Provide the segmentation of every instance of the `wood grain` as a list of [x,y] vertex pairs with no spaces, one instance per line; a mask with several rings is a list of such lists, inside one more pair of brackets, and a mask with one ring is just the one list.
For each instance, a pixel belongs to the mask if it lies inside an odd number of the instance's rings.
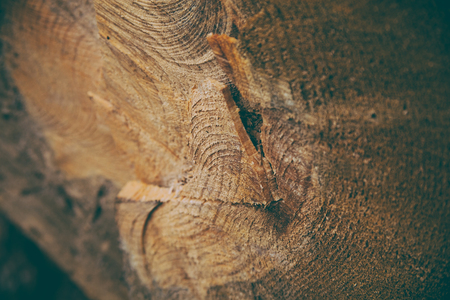
[[[424,0],[408,2],[262,0],[182,1],[141,0],[137,1],[94,0],[95,9],[55,1],[23,1],[8,11],[18,22],[6,27],[5,47],[11,71],[33,114],[40,121],[62,167],[70,176],[104,175],[120,185],[136,179],[122,190],[117,205],[117,219],[132,272],[126,275],[134,298],[285,299],[312,298],[449,298],[448,245],[449,212],[449,84],[448,29],[441,12]],[[24,229],[34,217],[21,218],[13,203],[1,200]],[[33,217],[34,206],[22,205],[23,211]],[[83,286],[92,287],[87,278]]]
[[[311,178],[310,158],[305,151],[296,152],[295,142],[300,140],[293,131],[281,126],[262,130],[262,145],[275,150],[266,158],[256,151],[242,123],[228,87],[214,80],[207,79],[194,89],[190,103],[191,125],[191,135],[189,143],[193,167],[191,176],[186,177],[186,183],[166,189],[137,182],[129,182],[118,195],[117,210],[117,220],[125,251],[130,254],[130,264],[137,272],[142,283],[153,293],[160,293],[165,298],[174,293],[179,297],[205,299],[211,288],[237,282],[253,282],[264,276],[270,270],[277,267],[277,260],[288,256],[288,250],[284,249],[282,236],[293,241],[298,238],[291,230],[299,231],[299,222],[307,225],[310,218],[314,218],[320,205],[311,197],[319,183]],[[282,151],[284,157],[273,171],[269,160],[280,161],[275,155]],[[280,194],[285,198],[274,200]],[[280,180],[280,193],[276,181]],[[290,228],[295,223],[297,228]]]
[[238,203],[257,203],[265,205],[273,201],[272,193],[269,188],[265,171],[263,167],[261,154],[257,152],[246,131],[239,116],[238,109],[227,86],[212,80],[205,80],[200,86],[193,91],[191,103],[191,137],[190,142],[191,156],[194,164],[192,180],[184,187],[184,192],[188,197],[196,199],[207,199]]
[[6,52],[6,62],[17,85],[26,100],[28,110],[44,129],[44,134],[54,150],[57,164],[71,177],[82,177],[104,175],[122,184],[134,177],[117,151],[109,129],[98,120],[87,93],[89,91],[97,91],[102,89],[102,60],[98,40],[93,8],[91,2],[83,3],[77,1],[67,4],[63,4],[56,1],[30,1],[16,2],[7,7],[7,13],[14,22],[2,28],[4,38],[9,46]]
[[[253,281],[267,273],[276,263],[271,256],[276,253],[273,236],[268,229],[276,222],[267,211],[251,206],[236,206],[229,202],[197,200],[175,195],[170,196],[170,190],[166,189],[163,196],[160,188],[132,182],[127,185],[118,196],[117,218],[125,249],[134,256],[130,262],[140,275],[141,282],[155,294],[160,293],[166,298],[178,297],[189,298],[205,298],[211,287],[238,281]],[[138,187],[143,193],[130,192],[130,185]]]

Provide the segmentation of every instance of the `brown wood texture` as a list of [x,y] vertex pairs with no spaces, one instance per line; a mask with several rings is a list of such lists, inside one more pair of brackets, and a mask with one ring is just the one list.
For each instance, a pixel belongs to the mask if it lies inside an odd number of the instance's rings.
[[[27,110],[40,126],[45,141],[28,145],[47,150],[46,166],[35,165],[52,173],[53,182],[61,182],[57,199],[73,193],[72,206],[84,208],[57,223],[65,211],[41,195],[33,195],[36,209],[29,209],[23,185],[2,183],[0,207],[60,264],[93,299],[125,299],[124,271],[131,299],[174,299],[431,298],[442,299],[450,295],[450,100],[450,46],[449,11],[440,1],[376,1],[180,0],[95,0],[91,1],[25,0],[2,6],[6,16],[1,27],[5,65],[26,104]],[[116,200],[115,219],[111,200],[105,201],[100,224],[96,221],[96,192],[105,179],[111,180],[110,191],[123,187]],[[6,138],[5,162],[22,146],[11,138]],[[122,268],[119,250],[110,239],[114,240],[117,226],[127,263]],[[103,255],[111,259],[92,273],[87,266]],[[9,171],[8,183],[27,174]],[[83,253],[78,269],[73,259],[80,256],[72,248]],[[89,246],[75,240],[92,240]],[[33,235],[33,228],[39,228],[40,235]]]

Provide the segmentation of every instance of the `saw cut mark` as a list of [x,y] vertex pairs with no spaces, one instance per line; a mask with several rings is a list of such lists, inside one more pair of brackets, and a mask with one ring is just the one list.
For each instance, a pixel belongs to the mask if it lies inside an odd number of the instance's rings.
[[265,172],[261,162],[261,155],[257,152],[248,135],[239,116],[239,110],[233,100],[228,87],[212,79],[207,79],[201,83],[199,87],[193,88],[190,106],[191,122],[191,137],[190,141],[191,157],[194,164],[192,180],[187,184],[183,190],[184,195],[195,199],[218,200],[226,202],[260,204],[265,205],[273,200]]
[[[155,186],[146,186],[136,182],[129,182],[119,194],[116,203],[116,221],[122,241],[122,246],[124,251],[129,254],[129,261],[132,268],[135,269],[142,282],[151,288],[151,277],[148,268],[147,261],[145,257],[145,250],[144,246],[145,238],[145,230],[152,212],[162,203],[156,199],[162,198],[161,189]],[[139,188],[142,188],[139,194],[135,192],[139,192]],[[144,198],[138,197],[145,194]],[[156,200],[145,200],[147,198]]]

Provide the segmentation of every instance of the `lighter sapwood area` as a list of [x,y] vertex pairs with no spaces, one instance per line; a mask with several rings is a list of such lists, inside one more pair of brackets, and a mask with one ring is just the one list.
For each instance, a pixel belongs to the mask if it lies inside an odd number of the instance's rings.
[[[128,183],[118,195],[117,220],[125,251],[130,254],[130,264],[136,271],[143,284],[152,290],[160,289],[163,295],[168,295],[177,289],[176,297],[205,299],[213,287],[241,281],[256,281],[288,257],[291,250],[286,245],[286,241],[294,242],[301,237],[303,228],[297,225],[305,215],[299,216],[299,203],[292,203],[288,208],[285,200],[273,197],[279,192],[271,165],[255,148],[246,132],[228,87],[214,80],[207,79],[198,87],[194,87],[190,102],[191,130],[189,142],[191,157],[193,165],[191,173],[179,184],[170,188],[162,188],[133,181]],[[273,130],[268,130],[282,139],[286,133]],[[296,197],[304,198],[304,194],[298,193]],[[289,224],[295,224],[296,228],[290,228]],[[292,179],[287,175],[286,180]]]

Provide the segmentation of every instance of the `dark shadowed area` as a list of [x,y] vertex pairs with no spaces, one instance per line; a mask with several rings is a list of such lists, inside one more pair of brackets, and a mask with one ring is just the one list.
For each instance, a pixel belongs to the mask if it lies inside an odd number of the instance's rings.
[[2,215],[0,215],[0,299],[7,300],[88,300],[85,296],[63,271],[62,271],[31,241]]

